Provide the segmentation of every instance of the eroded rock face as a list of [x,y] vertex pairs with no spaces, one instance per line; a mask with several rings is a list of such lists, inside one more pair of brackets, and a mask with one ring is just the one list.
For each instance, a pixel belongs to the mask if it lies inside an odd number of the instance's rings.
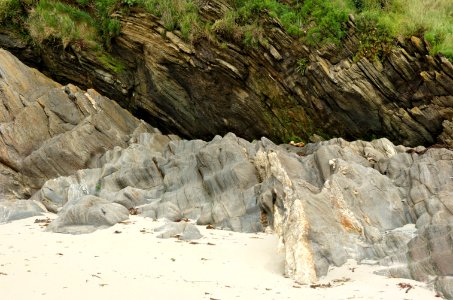
[[286,258],[285,273],[300,283],[311,283],[327,273],[330,265],[341,265],[351,258],[387,266],[383,274],[432,282],[444,296],[451,298],[451,275],[452,247],[451,230],[453,222],[452,197],[453,152],[447,149],[395,146],[386,138],[369,142],[359,141],[353,142],[337,139],[307,145],[302,148],[285,145],[277,146],[266,138],[250,143],[230,133],[223,137],[218,136],[209,142],[198,140],[182,140],[157,133],[141,133],[128,148],[116,148],[105,153],[97,162],[96,168],[78,171],[75,175],[49,180],[33,198],[58,211],[61,222],[65,222],[67,206],[91,194],[128,209],[135,208],[143,216],[169,219],[175,221],[188,218],[204,225],[208,224],[237,231],[259,231],[269,227],[280,237],[280,244]]
[[94,195],[129,208],[137,207],[140,214],[154,218],[166,218],[174,221],[186,218],[197,220],[198,224],[229,228],[237,231],[254,232],[263,230],[259,221],[260,213],[256,197],[255,189],[259,181],[254,165],[250,159],[250,153],[254,152],[253,145],[231,134],[223,138],[218,137],[209,143],[200,140],[182,141],[156,133],[142,133],[136,143],[125,149],[117,148],[106,152],[98,161],[98,168],[78,171],[74,176],[62,177],[46,182],[41,190],[33,198],[44,203],[49,210],[58,211],[62,208],[86,195]]
[[383,273],[390,276],[413,278],[424,281],[435,279],[435,286],[448,298],[452,298],[451,287],[453,243],[451,237],[451,229],[453,218],[451,207],[452,192],[453,152],[445,149],[406,148],[401,146],[395,146],[384,138],[371,142],[348,142],[338,139],[309,145],[298,151],[300,158],[296,159],[284,151],[274,149],[257,153],[262,176],[267,191],[261,194],[260,202],[271,219],[274,230],[281,238],[282,248],[286,255],[286,273],[298,281],[308,283],[325,274],[329,265],[342,265],[348,257],[358,260],[374,260],[388,267]]
[[[443,131],[440,142],[447,143],[451,132],[451,126],[442,126],[444,120],[452,122],[453,110],[453,65],[443,56],[431,57],[428,51],[429,45],[416,37],[398,41],[398,45],[382,62],[354,57],[360,47],[353,20],[348,23],[350,30],[340,49],[330,46],[319,49],[309,49],[299,40],[286,34],[279,23],[263,16],[263,39],[267,41],[254,47],[244,47],[239,41],[223,40],[220,32],[217,42],[202,37],[191,43],[185,42],[178,32],[166,32],[160,19],[139,10],[132,10],[130,14],[118,16],[122,25],[121,33],[112,44],[112,54],[124,67],[122,71],[116,73],[91,52],[72,45],[65,50],[46,45],[41,53],[30,60],[30,47],[11,32],[0,32],[0,44],[13,50],[25,60],[32,62],[40,61],[39,66],[63,82],[73,82],[83,87],[94,87],[162,130],[173,132],[185,137],[210,139],[217,134],[223,135],[231,131],[244,138],[255,139],[266,136],[275,141],[283,141],[295,136],[308,137],[314,133],[346,137],[352,139],[385,136],[397,144],[415,146],[435,144]],[[227,0],[201,1],[200,15],[207,20],[220,19],[228,6]]]
[[7,51],[0,49],[0,179],[1,187],[0,194],[2,198],[28,198],[48,179],[71,174],[77,170],[88,167],[92,160],[117,145],[126,147],[134,132],[147,131],[152,128],[134,117],[115,102],[103,97],[94,90],[83,91],[72,85],[63,86],[49,79],[37,71],[27,67]]
[[[307,136],[317,131],[334,135],[353,138],[371,136],[385,136],[398,143],[412,146],[435,143],[443,129],[442,120],[450,120],[453,113],[453,65],[443,57],[430,57],[423,42],[414,37],[412,41],[401,41],[400,48],[395,48],[384,61],[370,61],[365,58],[355,61],[354,55],[359,45],[354,32],[354,23],[350,23],[350,36],[343,42],[348,50],[326,49],[319,51],[305,47],[300,41],[289,37],[274,20],[266,20],[270,29],[265,32],[267,44],[245,49],[232,43],[225,43],[223,47],[202,39],[193,44],[186,43],[174,33],[165,33],[159,20],[149,15],[141,13],[123,17],[122,35],[115,40],[127,58],[134,58],[133,63],[140,66],[136,75],[140,80],[134,95],[136,105],[154,116],[159,114],[166,120],[165,125],[188,137],[206,137],[231,131],[250,139],[265,136],[277,141],[296,135]],[[201,13],[207,18],[213,14],[219,19],[222,15],[222,10],[217,11],[207,2]],[[299,65],[301,59],[305,62],[302,72]]]

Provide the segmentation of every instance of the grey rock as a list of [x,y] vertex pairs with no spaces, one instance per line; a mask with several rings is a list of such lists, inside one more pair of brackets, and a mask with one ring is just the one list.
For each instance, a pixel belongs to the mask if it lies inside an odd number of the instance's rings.
[[45,212],[47,212],[46,208],[40,203],[36,201],[22,200],[5,200],[0,202],[0,224],[11,221],[40,215]]
[[[232,134],[216,138],[209,143],[197,140],[191,141],[179,140],[175,137],[168,137],[158,133],[141,133],[129,147],[122,149],[118,147],[108,151],[97,161],[96,168],[77,171],[75,175],[51,180],[45,183],[40,191],[32,197],[42,202],[50,209],[57,211],[75,199],[88,195],[95,195],[130,208],[135,206],[142,215],[154,218],[166,218],[173,221],[184,218],[195,219],[200,226],[210,224],[239,231],[255,232],[263,229],[259,222],[260,212],[256,198],[255,191],[259,184],[258,174],[250,157],[255,151],[253,146]],[[166,143],[165,147],[156,147],[156,142]]]
[[[374,261],[385,267],[379,274],[411,278],[423,281],[435,279],[437,289],[448,296],[451,281],[446,279],[452,272],[450,263],[441,263],[445,259],[452,261],[451,229],[453,225],[452,198],[453,151],[445,149],[410,148],[393,145],[388,139],[348,142],[342,139],[323,141],[300,148],[285,145],[277,146],[266,138],[250,143],[230,133],[223,137],[217,136],[210,142],[195,140],[189,141],[165,136],[157,132],[143,132],[126,148],[117,147],[108,151],[95,162],[95,168],[77,171],[74,175],[50,180],[33,197],[63,214],[71,205],[90,195],[97,195],[112,205],[121,205],[124,209],[135,207],[141,215],[153,218],[166,218],[174,222],[188,217],[201,225],[211,224],[217,227],[244,232],[253,232],[271,229],[278,235],[286,258],[285,274],[302,283],[315,282],[319,277],[325,275],[331,265],[339,266],[351,258],[361,262]],[[162,229],[162,237],[179,236],[186,239],[184,223],[172,223]]]
[[161,238],[171,238],[176,237],[182,240],[191,240],[200,239],[202,236],[200,232],[197,227],[192,224],[182,221],[180,222],[171,222],[159,227],[154,230],[156,232],[162,232],[156,237]]
[[286,257],[285,273],[300,282],[309,283],[326,273],[328,266],[342,264],[348,257],[363,261],[374,260],[387,267],[381,274],[427,281],[436,278],[436,287],[451,299],[451,281],[444,279],[451,275],[452,248],[451,227],[453,223],[451,208],[453,152],[445,149],[408,148],[394,145],[385,139],[368,142],[358,141],[350,143],[340,139],[311,144],[293,151],[303,156],[293,157],[290,149],[264,149],[255,156],[255,163],[263,181],[258,199],[269,223],[280,237]]
[[63,233],[79,234],[92,232],[99,228],[103,228],[111,226],[117,223],[129,219],[129,211],[123,206],[119,204],[110,202],[104,199],[90,195],[82,197],[67,204],[58,214],[58,218],[52,221],[47,228],[48,231]]
[[440,276],[436,278],[435,284],[436,290],[444,297],[447,299],[453,299],[453,276]]
[[142,131],[148,131],[151,127],[145,125],[116,103],[102,96],[94,90],[83,91],[72,85],[62,86],[35,70],[27,67],[7,51],[0,49],[0,168],[1,197],[6,198],[27,198],[42,186],[49,179],[71,174],[80,169],[90,167],[91,162],[100,156],[107,150],[119,146],[126,147],[129,140]]

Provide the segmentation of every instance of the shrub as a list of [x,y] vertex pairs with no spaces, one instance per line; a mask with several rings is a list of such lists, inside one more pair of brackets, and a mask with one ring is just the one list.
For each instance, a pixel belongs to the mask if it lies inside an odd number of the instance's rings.
[[305,75],[306,69],[309,62],[307,58],[303,57],[301,59],[300,57],[297,61],[296,71],[302,75]]
[[342,38],[346,35],[347,31],[345,24],[348,19],[348,11],[347,6],[343,5],[343,3],[338,1],[306,0],[301,8],[301,17],[305,20],[305,24],[307,40],[311,45],[328,42],[339,43]]
[[92,2],[88,5],[94,6],[94,13],[95,24],[101,38],[104,44],[109,49],[111,44],[111,39],[120,34],[120,22],[117,20],[111,17],[113,13],[119,6],[118,0],[91,0]]
[[323,1],[325,0],[307,0],[290,5],[274,0],[235,0],[238,15],[237,20],[240,25],[259,23],[259,19],[265,14],[279,20],[286,31],[290,34],[296,36],[305,36],[307,42],[314,44],[330,42],[338,43],[345,36],[346,32],[345,22],[347,21],[349,11],[349,7],[339,0]]

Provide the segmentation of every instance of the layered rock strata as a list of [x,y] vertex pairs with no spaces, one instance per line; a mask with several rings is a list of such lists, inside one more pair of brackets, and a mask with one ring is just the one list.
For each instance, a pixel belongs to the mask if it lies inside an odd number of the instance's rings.
[[95,158],[117,145],[126,147],[130,138],[136,133],[153,129],[134,117],[115,102],[102,96],[94,90],[84,91],[73,85],[62,86],[35,70],[27,67],[7,51],[0,49],[0,180],[1,186],[0,195],[4,198],[28,198],[49,179],[74,173],[78,169],[87,168]]
[[[21,64],[6,51],[0,50],[0,91],[1,101],[0,150],[2,199],[0,207],[0,217],[5,221],[35,215],[45,211],[57,212],[59,217],[48,226],[49,231],[68,233],[86,233],[126,220],[131,211],[153,218],[165,218],[175,221],[191,218],[199,224],[245,232],[272,230],[279,236],[281,248],[286,258],[285,273],[301,283],[309,283],[326,274],[330,265],[342,265],[349,257],[366,263],[374,262],[388,267],[382,272],[391,276],[408,277],[431,282],[446,298],[453,298],[452,242],[453,206],[453,151],[444,148],[395,146],[388,139],[348,142],[342,139],[333,139],[300,147],[276,145],[266,138],[251,143],[232,134],[217,136],[208,142],[200,140],[182,140],[176,136],[166,135],[133,117],[113,102],[92,90],[85,92],[71,85],[63,87]],[[195,231],[181,223],[163,229],[162,237],[170,236],[177,232],[189,239],[199,237]],[[26,198],[33,193],[31,200],[11,201],[18,198]],[[445,129],[450,127],[449,121],[444,121]],[[451,138],[446,130],[444,136]]]
[[[416,37],[395,42],[395,47],[384,58],[373,60],[357,56],[361,44],[353,20],[349,21],[349,33],[339,47],[307,48],[302,41],[287,34],[276,20],[263,15],[261,20],[263,31],[256,46],[245,47],[241,40],[233,40],[224,31],[202,37],[186,43],[179,32],[169,32],[165,30],[162,20],[141,10],[133,9],[128,15],[117,15],[122,24],[121,33],[112,43],[112,60],[117,66],[105,62],[105,57],[78,45],[71,45],[64,49],[45,43],[39,51],[28,44],[10,30],[0,30],[0,46],[7,47],[26,61],[36,65],[61,82],[72,82],[83,87],[92,87],[115,100],[163,131],[176,133],[184,137],[210,139],[217,134],[223,135],[231,131],[245,138],[254,139],[266,136],[276,141],[288,140],[296,136],[307,138],[315,133],[327,136],[341,136],[351,139],[385,136],[395,143],[413,146],[438,143],[449,144],[453,111],[453,66],[444,56],[429,56],[429,44]],[[221,18],[229,8],[228,0],[200,1],[200,17],[211,22]]]

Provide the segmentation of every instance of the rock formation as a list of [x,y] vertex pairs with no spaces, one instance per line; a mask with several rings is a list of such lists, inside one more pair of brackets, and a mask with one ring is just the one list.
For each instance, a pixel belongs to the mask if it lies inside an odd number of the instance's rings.
[[[44,44],[40,52],[8,29],[0,30],[0,45],[14,51],[21,59],[37,66],[61,82],[72,82],[83,87],[94,87],[103,94],[118,101],[137,115],[164,131],[176,133],[184,137],[210,139],[217,134],[223,135],[231,131],[251,140],[266,136],[276,141],[288,140],[295,136],[307,138],[315,133],[327,136],[341,136],[351,139],[384,136],[396,143],[408,146],[429,145],[437,142],[448,143],[443,133],[451,128],[444,120],[451,122],[453,113],[453,65],[443,56],[429,56],[428,43],[416,37],[398,41],[397,45],[384,59],[372,61],[355,56],[360,45],[353,20],[348,23],[350,30],[341,47],[329,46],[319,49],[305,47],[302,41],[288,35],[276,20],[263,16],[263,42],[254,47],[246,47],[219,34],[214,42],[208,38],[201,38],[191,43],[183,41],[180,32],[167,32],[160,19],[142,11],[133,9],[129,15],[117,15],[122,24],[121,33],[112,43],[112,56],[125,67],[120,72],[91,52],[76,45],[61,49],[52,44]],[[229,5],[226,0],[201,1],[200,15],[207,20],[220,19]]]
[[[342,139],[333,139],[304,146],[277,145],[265,138],[251,143],[230,133],[222,137],[217,135],[209,142],[198,140],[181,140],[178,136],[166,135],[133,117],[114,102],[91,90],[85,92],[72,85],[62,86],[48,79],[38,72],[24,66],[8,52],[0,50],[1,132],[0,149],[2,200],[0,204],[0,222],[38,214],[47,211],[58,213],[58,217],[48,227],[49,231],[65,233],[86,233],[126,220],[132,211],[151,218],[166,218],[173,222],[191,218],[199,224],[246,232],[272,230],[280,237],[280,246],[286,257],[285,273],[301,283],[309,283],[326,274],[330,265],[341,265],[349,258],[368,263],[377,263],[388,267],[382,272],[387,275],[407,277],[430,282],[447,298],[453,298],[453,241],[452,237],[453,215],[453,151],[443,148],[394,146],[388,139],[348,142]],[[200,237],[194,227],[184,223],[169,223],[162,231],[162,237],[179,235],[186,240]],[[448,142],[451,137],[446,130],[443,134]],[[34,193],[30,200],[13,200],[27,197]],[[443,126],[450,129],[449,120]]]
[[187,223],[183,221],[184,222],[171,222],[159,227],[154,230],[156,232],[162,232],[156,237],[161,238],[177,238],[181,240],[189,240],[200,239],[202,236],[200,232],[196,226],[192,224]]
[[75,175],[54,179],[46,182],[42,188],[33,198],[43,203],[49,210],[57,212],[69,205],[74,205],[88,195],[94,195],[122,205],[128,209],[136,207],[141,215],[154,218],[166,218],[175,222],[184,218],[195,219],[200,224],[206,225],[210,224],[238,231],[253,232],[263,230],[259,221],[260,213],[255,191],[259,182],[258,175],[248,153],[254,149],[252,145],[230,133],[224,138],[218,137],[209,143],[199,140],[187,141],[173,140],[159,133],[142,133],[138,138],[136,143],[125,149],[118,147],[105,153],[98,161],[97,168],[77,171]]
[[[3,199],[27,199],[48,180],[59,176],[73,174],[76,170],[88,167],[91,161],[103,154],[106,150],[118,145],[125,147],[133,135],[152,128],[138,120],[116,103],[102,96],[93,90],[83,91],[72,85],[63,86],[49,79],[37,71],[25,66],[7,51],[0,49],[0,181],[1,187],[0,194]],[[11,202],[5,209],[10,210]]]
[[395,146],[385,139],[376,140],[370,143],[359,141],[350,143],[340,139],[308,145],[296,152],[302,157],[296,159],[284,151],[264,151],[260,153],[259,167],[271,183],[262,182],[262,186],[267,186],[267,192],[260,200],[267,213],[273,217],[273,227],[280,236],[286,256],[286,271],[298,281],[309,282],[328,271],[329,265],[343,264],[347,258],[354,258],[359,261],[374,260],[389,268],[383,273],[392,276],[413,278],[425,281],[432,280],[440,291],[448,298],[452,298],[451,290],[453,257],[451,233],[452,215],[451,205],[452,193],[453,152],[445,149],[406,148],[402,146]]
[[[73,207],[94,195],[114,205],[120,204],[127,208],[136,207],[140,215],[155,218],[165,218],[176,221],[186,218],[196,220],[198,224],[211,224],[216,227],[245,232],[261,231],[268,226],[279,236],[286,259],[285,273],[300,283],[311,283],[326,274],[331,265],[341,266],[348,258],[388,266],[383,274],[432,282],[443,295],[451,299],[452,265],[453,258],[451,232],[453,222],[452,197],[453,152],[446,149],[407,148],[403,146],[394,146],[387,138],[369,142],[347,142],[342,139],[335,139],[298,148],[287,145],[278,146],[266,139],[250,143],[231,134],[206,142],[199,140],[172,140],[158,133],[142,133],[135,143],[124,149],[117,148],[107,151],[98,161],[97,168],[78,171],[75,175],[49,180],[33,198],[45,204],[48,208],[59,212],[58,224],[67,222],[67,207]],[[93,228],[84,221],[77,223],[78,232],[89,232]],[[72,232],[74,223],[69,228],[59,227],[59,232]]]

